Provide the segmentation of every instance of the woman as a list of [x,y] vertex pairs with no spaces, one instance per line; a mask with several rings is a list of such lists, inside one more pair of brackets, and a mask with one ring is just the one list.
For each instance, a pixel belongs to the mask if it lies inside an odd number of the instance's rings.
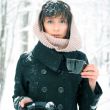
[[13,99],[14,103],[15,110],[19,110],[19,108],[24,108],[28,103],[33,102],[53,102],[55,105],[55,109],[60,110],[78,110],[78,106],[80,110],[94,110],[96,109],[96,105],[102,93],[102,91],[97,81],[98,76],[99,74],[98,70],[95,65],[91,64],[88,63],[88,60],[86,56],[83,52],[77,50],[81,47],[80,42],[80,40],[78,34],[72,15],[70,8],[65,2],[61,1],[48,1],[43,5],[37,21],[35,25],[34,31],[39,39],[39,41],[33,50],[29,53],[25,53],[20,56],[17,66],[15,78],[15,83]]

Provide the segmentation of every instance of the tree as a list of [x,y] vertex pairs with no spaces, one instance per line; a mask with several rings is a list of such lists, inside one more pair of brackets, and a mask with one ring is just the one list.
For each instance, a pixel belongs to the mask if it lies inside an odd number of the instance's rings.
[[1,12],[0,17],[1,21],[0,22],[1,22],[0,33],[0,100],[1,102],[1,98],[3,91],[4,86],[5,74],[5,68],[6,70],[5,66],[5,62],[6,56],[5,57],[6,53],[6,26],[7,16],[6,18],[7,12],[7,0],[2,1],[2,0],[0,2],[1,2],[0,5],[0,10],[1,10],[0,14]]
[[[20,26],[19,24],[20,33],[19,35],[22,42],[21,43],[21,50],[22,52],[27,50],[28,48],[27,44],[28,40],[28,30],[26,28],[28,24],[28,22],[29,10],[23,11],[19,11],[23,9],[23,8],[25,9],[29,6],[29,2],[24,0],[25,1],[19,2],[18,1],[17,10],[15,14],[14,13],[12,14],[16,16],[13,16],[13,22],[9,20],[10,17],[8,13],[10,12],[8,11],[12,9],[8,7],[9,1],[5,0],[1,0],[0,3],[0,20],[1,24],[0,31],[0,102],[1,100],[4,88],[6,72],[8,65],[9,65],[12,58],[13,50],[13,46],[15,42],[14,40],[16,37],[17,36],[13,33],[15,33],[14,30],[15,32],[16,23],[18,19],[21,21]],[[12,22],[12,24],[9,23]]]

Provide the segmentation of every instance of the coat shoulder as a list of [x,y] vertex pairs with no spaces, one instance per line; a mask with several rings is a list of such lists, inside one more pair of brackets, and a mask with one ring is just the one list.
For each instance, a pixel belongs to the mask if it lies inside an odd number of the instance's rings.
[[84,52],[80,51],[76,50],[78,51],[74,51],[71,53],[74,57],[75,56],[80,59],[81,57],[81,59],[86,57],[86,54]]
[[73,59],[75,56],[75,59],[86,61],[86,63],[88,63],[88,59],[85,53],[81,51],[77,51],[79,50],[72,52]]
[[80,51],[76,51],[76,54],[81,57],[86,57],[86,54],[84,52]]
[[34,63],[34,59],[32,53],[33,52],[26,52],[22,54],[21,53],[19,60],[22,64],[24,66],[26,66]]

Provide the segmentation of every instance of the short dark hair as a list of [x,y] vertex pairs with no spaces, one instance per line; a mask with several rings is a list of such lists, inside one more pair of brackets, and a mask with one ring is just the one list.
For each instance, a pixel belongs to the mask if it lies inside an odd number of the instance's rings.
[[42,7],[42,9],[39,15],[39,19],[38,20],[40,31],[44,30],[42,31],[46,30],[44,28],[44,21],[45,17],[50,17],[55,16],[56,17],[61,15],[63,17],[67,19],[68,26],[67,35],[66,33],[66,38],[69,39],[70,37],[70,33],[72,18],[72,14],[70,8],[70,6],[66,3],[62,1],[58,0],[57,2],[49,1],[46,2]]

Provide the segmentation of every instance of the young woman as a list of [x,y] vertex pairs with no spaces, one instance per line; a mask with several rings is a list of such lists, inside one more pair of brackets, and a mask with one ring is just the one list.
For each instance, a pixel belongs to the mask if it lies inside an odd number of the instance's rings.
[[[88,60],[86,56],[83,52],[77,50],[81,47],[80,45],[80,41],[76,27],[73,18],[69,5],[62,1],[48,1],[43,5],[37,21],[35,25],[34,31],[39,39],[39,41],[33,50],[29,53],[25,53],[20,56],[17,66],[16,70],[15,81],[14,93],[13,98],[14,106],[16,110],[19,110],[19,108],[24,108],[27,103],[34,102],[53,102],[55,105],[55,109],[58,110],[79,110],[92,110],[96,110],[96,105],[102,93],[102,91],[97,81],[98,76],[99,74],[98,70],[95,65],[91,64],[88,63]],[[38,110],[37,107],[36,110]]]

